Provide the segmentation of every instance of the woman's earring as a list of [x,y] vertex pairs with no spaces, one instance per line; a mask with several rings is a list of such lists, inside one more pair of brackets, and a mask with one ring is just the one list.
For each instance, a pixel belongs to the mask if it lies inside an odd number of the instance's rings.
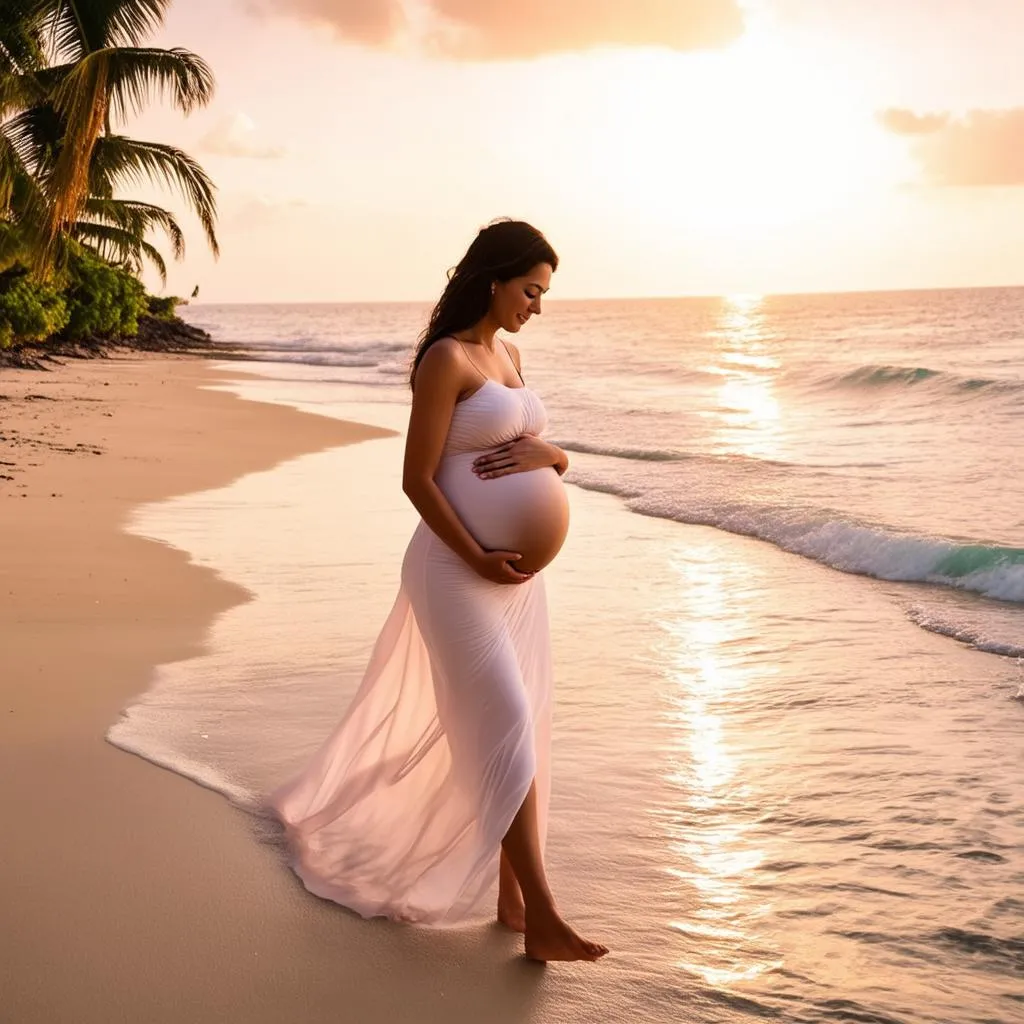
[[492,296],[494,295],[496,291],[496,287],[495,283],[492,282],[491,288],[491,292]]

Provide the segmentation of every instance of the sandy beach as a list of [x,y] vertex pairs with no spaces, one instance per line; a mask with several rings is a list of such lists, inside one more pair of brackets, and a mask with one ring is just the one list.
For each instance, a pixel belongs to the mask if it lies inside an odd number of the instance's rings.
[[[244,589],[192,564],[183,552],[124,533],[120,528],[135,504],[215,486],[301,453],[380,436],[383,432],[199,388],[218,379],[204,360],[136,357],[69,364],[52,373],[9,371],[0,376],[0,431],[4,463],[0,507],[2,662],[0,670],[0,808],[5,824],[0,842],[0,1020],[5,1022],[402,1021],[443,1016],[469,1020],[521,1020],[533,986],[481,956],[479,931],[450,936],[439,951],[422,932],[365,924],[309,897],[281,864],[278,851],[253,842],[249,819],[213,793],[108,745],[103,735],[128,700],[146,687],[153,665],[195,656],[215,615],[248,599]],[[460,988],[466,970],[474,970],[476,984]],[[486,932],[504,947],[509,937]]]

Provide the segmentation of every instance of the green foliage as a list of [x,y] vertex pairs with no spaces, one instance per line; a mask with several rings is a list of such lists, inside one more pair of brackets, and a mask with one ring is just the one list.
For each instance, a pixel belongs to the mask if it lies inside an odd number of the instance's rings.
[[184,300],[177,296],[172,296],[160,297],[151,295],[147,297],[149,315],[161,320],[170,320],[176,318],[176,310],[177,306],[182,304]]
[[24,267],[17,266],[0,276],[0,349],[26,342],[43,340],[63,329],[68,324],[69,314],[65,298],[53,286],[32,280]]
[[138,332],[138,318],[148,310],[144,287],[135,277],[126,271],[111,265],[86,249],[82,249],[69,259],[66,275],[67,283],[65,291],[68,319],[62,335],[71,341],[89,337],[133,336]]
[[16,263],[0,274],[0,349],[38,342],[57,337],[66,341],[78,341],[90,338],[105,339],[134,336],[138,330],[138,317],[148,313],[161,319],[173,320],[176,306],[183,301],[176,296],[160,297],[147,295],[141,283],[130,272],[108,263],[84,247],[72,245],[64,274],[44,283],[31,274],[25,265]]

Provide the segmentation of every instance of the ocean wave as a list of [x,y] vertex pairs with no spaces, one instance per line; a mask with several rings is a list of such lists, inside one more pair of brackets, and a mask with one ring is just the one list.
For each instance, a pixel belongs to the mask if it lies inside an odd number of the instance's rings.
[[408,343],[380,342],[367,342],[363,344],[346,344],[330,343],[320,339],[294,338],[290,339],[276,339],[265,341],[248,341],[247,347],[262,350],[270,350],[301,353],[378,354],[391,354],[406,352],[412,357],[412,349]]
[[990,635],[975,625],[957,621],[929,610],[914,607],[907,610],[907,616],[910,621],[927,631],[950,638],[980,651],[1013,658],[1024,658],[1024,644],[1001,640]]
[[684,462],[715,465],[748,466],[752,469],[769,466],[799,469],[797,464],[783,461],[734,453],[711,455],[658,448],[644,448],[558,439],[551,442],[568,452],[643,462]]
[[381,373],[406,375],[409,368],[405,362],[398,364],[391,356],[370,352],[333,349],[319,350],[298,350],[251,348],[249,353],[259,361],[331,367],[376,369]]
[[368,368],[374,368],[378,366],[380,360],[376,357],[336,352],[330,353],[289,352],[278,350],[256,350],[259,360],[265,362],[292,363],[305,365]]
[[930,937],[932,942],[950,947],[955,950],[985,961],[991,966],[997,966],[1016,976],[1024,959],[1024,937],[1009,936],[1001,937],[989,933],[954,927],[942,927]]
[[243,346],[251,353],[266,361],[285,361],[305,363],[312,365],[371,366],[398,362],[403,355],[408,357],[405,362],[411,360],[412,353],[409,344],[381,341],[370,341],[360,344],[336,344],[324,339],[299,337],[287,339],[261,340],[247,340]]
[[818,386],[842,388],[871,388],[915,386],[924,384],[959,392],[1024,391],[1024,380],[990,377],[972,377],[920,366],[914,367],[881,364],[862,366],[845,373],[827,376],[817,381]]
[[574,472],[570,481],[586,489],[622,496],[631,512],[693,525],[703,525],[766,541],[782,549],[846,572],[890,581],[931,583],[973,592],[989,598],[1024,604],[1024,549],[985,544],[966,544],[941,538],[912,535],[879,526],[859,523],[838,513],[812,509],[670,497],[635,486],[628,486]]
[[[355,374],[347,375],[335,367],[328,367],[324,375],[306,376],[301,378],[303,384],[327,384],[358,388],[364,393],[356,400],[373,404],[382,402],[406,402],[407,386],[404,380],[378,371],[376,376],[358,376],[359,368],[354,368]],[[258,359],[253,361],[256,366],[265,366],[264,371],[260,375],[270,379],[290,381],[295,379],[285,374],[278,375],[271,367],[278,365],[298,365],[279,361]]]
[[654,448],[648,449],[595,444],[577,441],[564,441],[560,440],[554,443],[565,450],[577,453],[588,454],[642,461],[664,462],[671,461],[682,461],[693,457],[682,453]]

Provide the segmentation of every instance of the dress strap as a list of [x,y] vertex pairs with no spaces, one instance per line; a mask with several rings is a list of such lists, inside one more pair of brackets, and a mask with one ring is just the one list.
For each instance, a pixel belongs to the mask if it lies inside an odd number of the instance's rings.
[[458,338],[454,338],[459,344],[468,360],[476,371],[485,381],[489,379],[487,375],[482,371],[470,355],[466,346],[462,340]]
[[525,381],[521,372],[514,358],[512,357],[510,352],[506,343],[502,339],[502,344],[508,357],[514,368],[523,386],[525,387]]

